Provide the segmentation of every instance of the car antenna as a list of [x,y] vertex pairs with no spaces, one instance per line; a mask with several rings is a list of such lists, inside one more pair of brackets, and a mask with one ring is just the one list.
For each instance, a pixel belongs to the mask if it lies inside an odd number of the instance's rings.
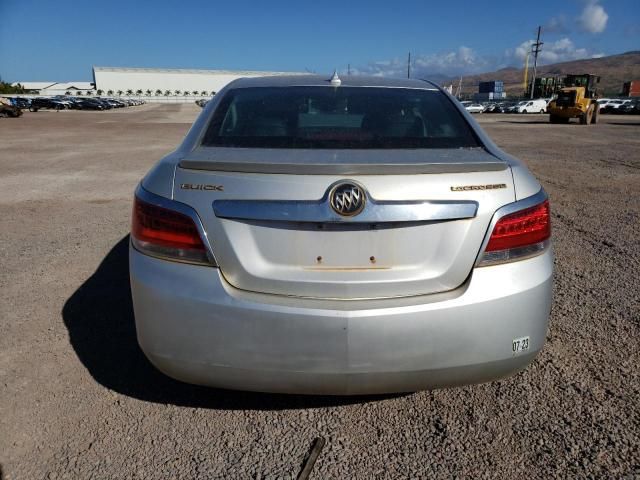
[[329,81],[332,84],[330,85],[336,86],[336,87],[341,85],[341,80],[338,75],[337,72],[337,70],[334,70],[334,72]]

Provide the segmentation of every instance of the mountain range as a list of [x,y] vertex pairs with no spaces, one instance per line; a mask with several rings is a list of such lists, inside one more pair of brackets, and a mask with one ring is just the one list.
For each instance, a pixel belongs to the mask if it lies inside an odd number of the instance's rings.
[[[631,51],[625,53],[601,57],[570,61],[541,66],[537,67],[537,76],[563,76],[567,74],[581,74],[586,73],[595,74],[601,77],[599,88],[601,95],[619,95],[622,90],[623,83],[629,81],[640,81],[640,51]],[[477,93],[479,82],[484,81],[503,80],[506,93],[510,96],[520,96],[523,92],[524,68],[509,67],[492,72],[463,76],[462,81],[462,94],[469,94]],[[453,78],[436,74],[426,78],[444,86],[453,85],[455,91],[461,77]],[[529,80],[533,74],[532,64],[529,64]]]

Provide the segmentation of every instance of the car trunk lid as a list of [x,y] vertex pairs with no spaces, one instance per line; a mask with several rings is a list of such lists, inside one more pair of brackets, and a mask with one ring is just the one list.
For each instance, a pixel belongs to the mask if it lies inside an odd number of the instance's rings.
[[[175,173],[174,198],[198,210],[223,276],[236,288],[263,293],[320,298],[358,299],[420,295],[451,290],[461,285],[471,272],[492,216],[497,208],[514,200],[512,176],[506,164],[481,149],[386,151],[346,151],[203,148],[182,159]],[[363,210],[355,216],[340,216],[330,205],[332,188],[344,183],[360,186],[366,198]]]

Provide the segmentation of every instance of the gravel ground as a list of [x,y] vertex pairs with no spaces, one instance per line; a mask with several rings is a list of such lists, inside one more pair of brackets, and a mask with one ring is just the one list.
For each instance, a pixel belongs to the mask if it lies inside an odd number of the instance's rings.
[[132,192],[138,180],[157,158],[177,145],[199,110],[193,105],[150,105],[109,112],[37,112],[15,119],[0,119],[0,475],[4,479],[77,478],[295,478],[315,436],[328,440],[316,464],[312,478],[496,478],[600,477],[640,478],[639,278],[640,260],[640,117],[602,116],[598,126],[550,125],[542,115],[480,115],[482,125],[501,147],[526,161],[551,195],[556,256],[555,298],[546,348],[528,369],[508,379],[480,386],[371,398],[334,398],[267,395],[205,389],[175,382],[154,371],[136,345],[127,272],[127,237]]

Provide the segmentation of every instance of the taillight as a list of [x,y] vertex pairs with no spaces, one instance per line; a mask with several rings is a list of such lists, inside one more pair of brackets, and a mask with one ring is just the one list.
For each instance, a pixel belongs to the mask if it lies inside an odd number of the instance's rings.
[[148,203],[135,196],[133,206],[131,235],[132,243],[136,249],[146,254],[171,260],[212,265],[207,255],[207,251],[194,220],[189,216],[171,209]]
[[531,207],[501,217],[495,225],[478,265],[483,266],[509,262],[528,258],[544,252],[549,246],[551,233],[550,210],[548,199],[543,202]]

